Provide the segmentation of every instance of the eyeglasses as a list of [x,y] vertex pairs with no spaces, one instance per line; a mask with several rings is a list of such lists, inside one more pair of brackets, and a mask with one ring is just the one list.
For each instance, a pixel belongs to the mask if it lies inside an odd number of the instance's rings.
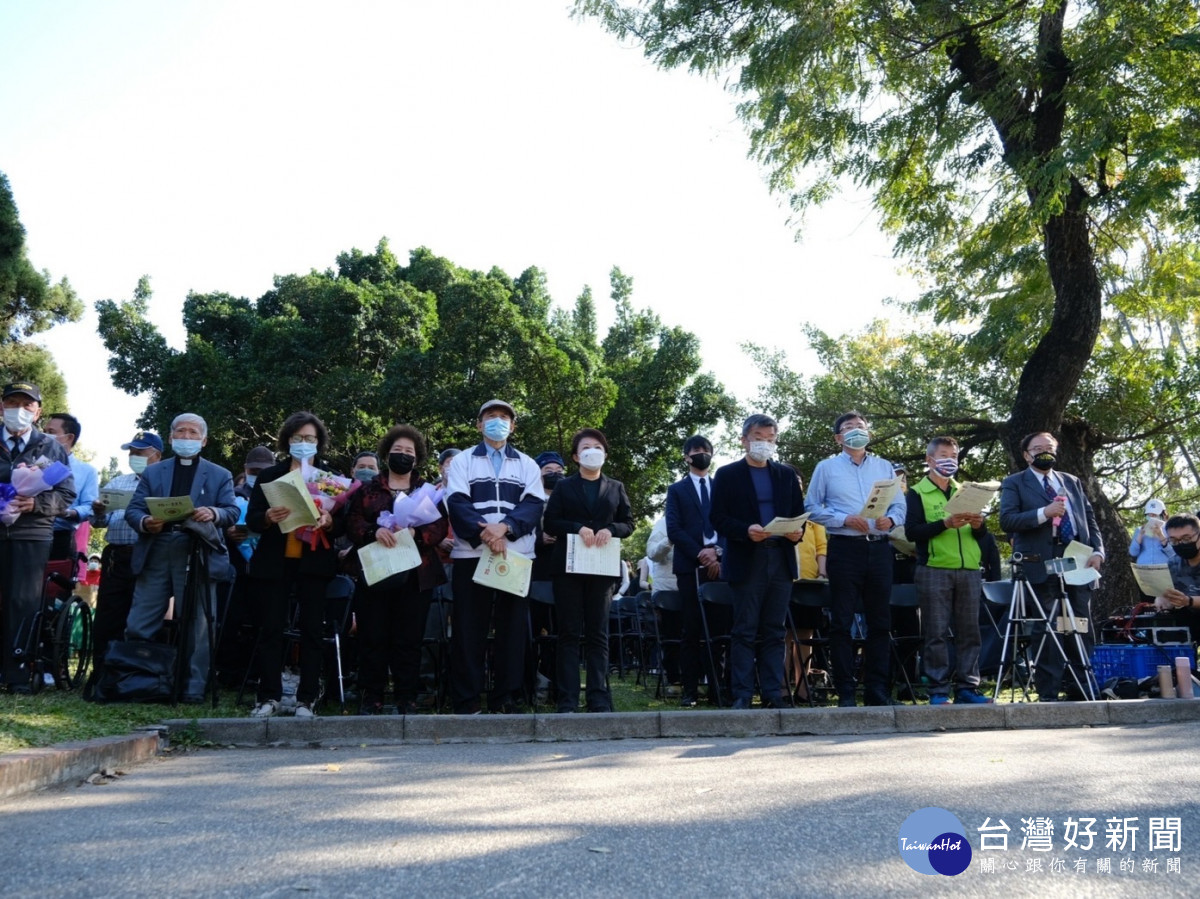
[[1051,445],[1049,446],[1044,445],[1040,446],[1031,446],[1026,450],[1032,455],[1034,455],[1045,452],[1056,452],[1056,447]]
[[1169,538],[1169,542],[1171,546],[1177,546],[1195,543],[1200,536],[1194,533],[1186,536]]
[[319,444],[319,437],[315,435],[294,435],[290,438],[290,442],[296,442],[314,445]]

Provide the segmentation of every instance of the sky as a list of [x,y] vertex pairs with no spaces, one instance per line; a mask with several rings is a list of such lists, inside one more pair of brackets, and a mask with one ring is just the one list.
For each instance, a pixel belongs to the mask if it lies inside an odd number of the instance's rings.
[[82,441],[102,467],[130,437],[147,402],[113,388],[96,326],[95,301],[128,299],[143,273],[152,279],[151,319],[176,348],[184,341],[180,310],[188,292],[221,291],[254,300],[271,288],[274,276],[331,267],[340,251],[373,249],[383,236],[401,259],[421,245],[471,270],[542,268],[555,303],[569,307],[586,284],[596,293],[601,329],[611,320],[607,275],[614,264],[634,279],[633,303],[699,335],[705,364],[742,400],[752,400],[760,380],[740,344],[753,342],[787,352],[795,371],[816,371],[800,330],[807,322],[835,335],[859,330],[875,317],[895,315],[882,301],[916,293],[878,229],[867,198],[850,192],[810,215],[799,242],[784,199],[767,191],[765,170],[747,156],[749,139],[723,82],[654,67],[635,46],[623,45],[592,20],[574,19],[565,0],[442,0],[438,2],[85,2],[0,0],[0,166],[14,191],[32,263],[73,284],[88,309],[84,320],[41,335],[67,379],[69,406],[83,423]]

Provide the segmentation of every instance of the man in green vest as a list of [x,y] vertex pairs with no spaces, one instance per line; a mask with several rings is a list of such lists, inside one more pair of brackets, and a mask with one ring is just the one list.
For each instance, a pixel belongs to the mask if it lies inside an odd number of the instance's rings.
[[930,705],[940,705],[950,702],[951,673],[948,650],[951,630],[956,647],[955,703],[987,703],[991,700],[979,692],[981,557],[980,543],[986,532],[981,514],[947,514],[946,505],[959,489],[953,477],[958,470],[958,444],[952,437],[935,437],[927,447],[928,474],[907,493],[906,536],[917,545],[916,586],[921,609],[924,638],[924,668],[930,683]]

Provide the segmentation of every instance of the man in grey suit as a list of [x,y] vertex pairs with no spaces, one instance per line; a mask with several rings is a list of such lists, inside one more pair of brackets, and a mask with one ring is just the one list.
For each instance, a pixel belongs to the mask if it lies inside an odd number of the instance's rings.
[[[1048,575],[1045,562],[1062,556],[1065,548],[1074,540],[1093,548],[1086,565],[1099,571],[1104,559],[1103,543],[1093,509],[1078,478],[1055,470],[1058,442],[1050,432],[1040,432],[1026,435],[1019,444],[1029,468],[1004,479],[1001,492],[1000,525],[1012,538],[1013,551],[1026,557],[1023,567],[1024,575],[1047,614],[1054,599],[1061,596],[1059,578]],[[1040,702],[1058,700],[1064,672],[1064,657],[1047,640],[1037,661],[1035,683]],[[1087,631],[1081,635],[1084,650],[1090,658],[1094,642],[1090,585],[1075,585],[1066,587],[1075,617],[1087,618]],[[1075,641],[1069,634],[1065,640],[1055,633],[1051,638],[1059,641],[1072,664],[1079,663]],[[1071,678],[1067,692],[1075,694],[1075,684]],[[1080,682],[1084,680],[1083,667],[1076,667]]]
[[[203,418],[193,413],[182,413],[171,424],[171,445],[174,457],[147,467],[125,513],[125,520],[139,535],[130,562],[136,581],[125,633],[126,640],[152,640],[159,631],[172,596],[176,597],[176,613],[185,594],[191,537],[180,529],[179,522],[169,522],[150,514],[147,498],[190,496],[194,509],[190,517],[197,522],[212,522],[220,532],[234,524],[239,516],[230,471],[199,457],[207,438],[207,426]],[[187,643],[191,648],[187,681],[179,691],[185,703],[203,703],[207,685],[210,652],[205,612],[197,609]],[[215,610],[213,585],[209,584],[208,612]]]

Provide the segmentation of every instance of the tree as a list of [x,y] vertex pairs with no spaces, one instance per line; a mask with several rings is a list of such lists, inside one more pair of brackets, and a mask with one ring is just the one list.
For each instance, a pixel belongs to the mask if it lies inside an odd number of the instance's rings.
[[0,384],[24,379],[37,384],[43,395],[43,407],[50,409],[66,408],[66,385],[50,353],[24,340],[57,324],[78,320],[82,316],[83,306],[65,278],[53,285],[47,272],[39,272],[27,258],[25,243],[25,230],[20,221],[17,207],[7,177],[0,171]]
[[1139,251],[1145,233],[1163,248],[1191,238],[1200,219],[1195,163],[1200,159],[1195,96],[1200,85],[1200,11],[1186,0],[1012,4],[990,0],[896,4],[879,0],[741,0],[659,0],[631,5],[615,0],[577,0],[577,10],[598,16],[616,35],[640,39],[648,56],[664,66],[731,75],[755,154],[770,168],[772,188],[787,193],[797,214],[828,197],[845,178],[869,189],[899,252],[913,260],[933,284],[917,304],[941,325],[961,323],[970,341],[1022,344],[1016,390],[996,431],[1016,469],[1022,435],[1043,429],[1059,433],[1064,467],[1083,477],[1111,542],[1117,517],[1094,481],[1094,455],[1102,437],[1087,420],[1067,420],[1068,405],[1080,386],[1101,330],[1106,296],[1132,263],[1152,266],[1159,257]]
[[209,422],[209,456],[235,468],[253,444],[268,443],[289,412],[309,408],[324,419],[333,437],[332,463],[345,467],[356,450],[372,447],[395,421],[412,422],[427,435],[432,451],[477,443],[476,417],[480,403],[497,396],[512,402],[519,415],[515,443],[532,454],[551,448],[566,456],[573,433],[582,426],[604,427],[614,449],[606,471],[627,483],[637,514],[649,513],[672,478],[669,464],[690,431],[715,426],[734,404],[711,375],[703,374],[695,336],[663,325],[654,314],[632,308],[631,281],[613,270],[618,322],[599,346],[589,289],[570,315],[553,308],[542,271],[530,267],[514,280],[501,270],[467,271],[423,248],[412,252],[407,266],[401,265],[383,239],[371,255],[355,250],[338,256],[336,269],[277,278],[273,289],[255,301],[219,293],[189,295],[184,305],[186,347],[172,350],[145,316],[151,288],[144,277],[130,300],[98,302],[99,323],[115,385],[131,393],[148,392],[151,403],[139,423],[166,430],[173,415],[190,409]]

